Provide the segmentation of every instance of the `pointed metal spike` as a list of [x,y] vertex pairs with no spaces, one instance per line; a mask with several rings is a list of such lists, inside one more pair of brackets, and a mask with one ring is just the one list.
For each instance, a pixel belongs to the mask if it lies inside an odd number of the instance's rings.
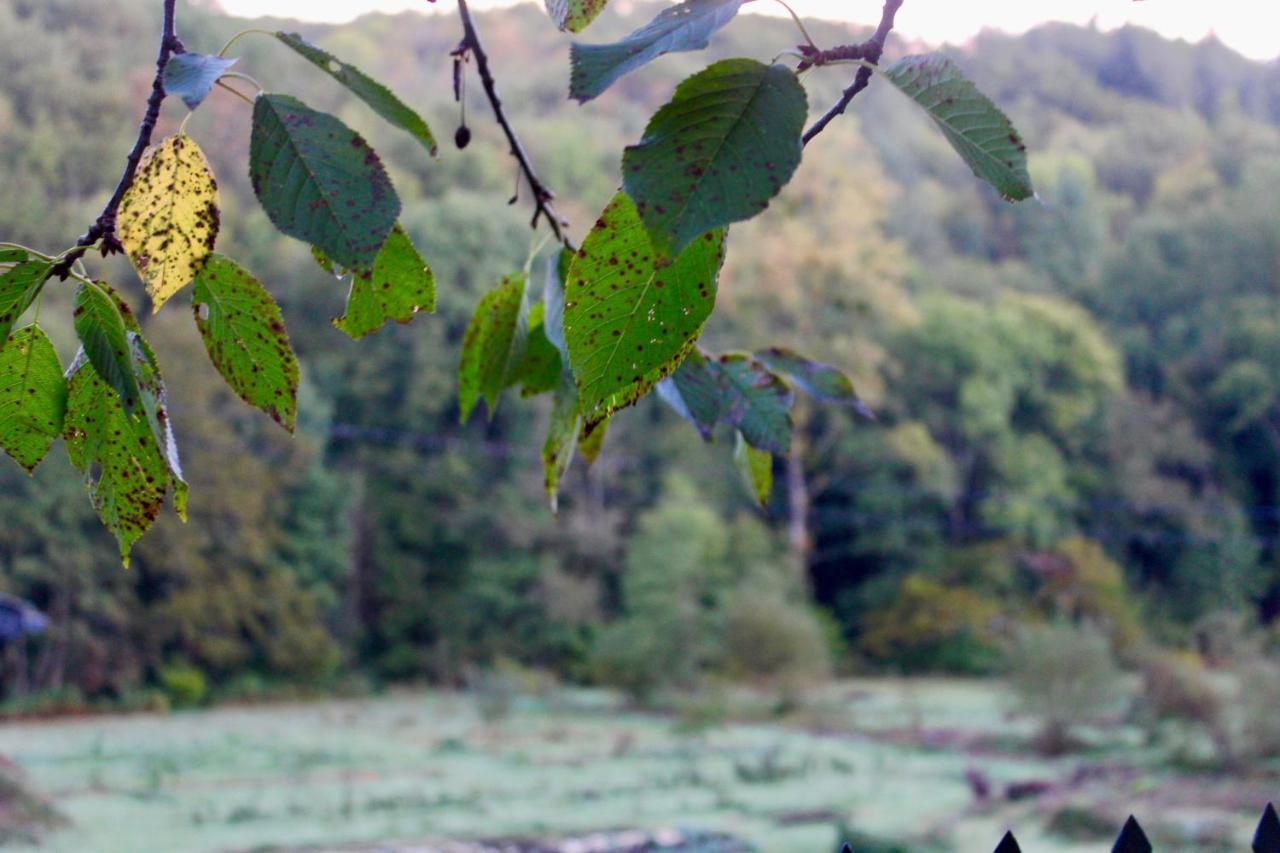
[[1135,818],[1131,814],[1123,827],[1112,849],[1112,853],[1152,853],[1153,849],[1151,844]]
[[1007,831],[993,853],[1021,853],[1020,847],[1011,831]]
[[1280,853],[1280,817],[1272,804],[1268,803],[1264,810],[1260,821],[1253,837],[1251,849],[1256,853]]

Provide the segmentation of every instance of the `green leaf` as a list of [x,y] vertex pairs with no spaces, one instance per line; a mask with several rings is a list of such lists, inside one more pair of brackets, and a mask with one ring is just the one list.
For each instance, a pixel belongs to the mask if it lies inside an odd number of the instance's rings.
[[584,423],[578,438],[578,451],[588,467],[594,464],[602,451],[605,438],[612,419],[607,418],[593,423]]
[[714,363],[720,374],[720,385],[724,394],[723,420],[737,427],[751,447],[779,455],[788,454],[790,444],[791,422],[789,413],[795,397],[785,382],[756,360],[741,354],[723,355]]
[[28,325],[14,332],[7,345],[0,353],[0,447],[28,472],[32,472],[47,453],[53,439],[61,435],[66,401],[66,386],[56,352],[43,331],[35,325]]
[[237,62],[237,59],[200,54],[192,52],[183,52],[171,56],[165,67],[163,79],[165,94],[180,97],[189,110],[195,110],[207,96],[218,79]]
[[155,311],[177,292],[191,282],[213,249],[219,229],[220,217],[216,182],[204,154],[194,140],[184,134],[176,134],[146,149],[133,180],[121,201],[117,215],[117,233],[150,297]]
[[545,0],[546,9],[551,18],[562,31],[579,32],[591,23],[603,10],[608,0]]
[[299,100],[285,95],[261,94],[255,101],[250,147],[250,178],[255,192],[274,225],[284,233],[317,246],[332,260],[348,268],[370,268],[400,214],[400,202],[379,158],[362,137],[333,116],[310,109]]
[[144,413],[138,407],[131,413],[125,410],[120,399],[95,370],[87,367],[87,357],[83,350],[68,371],[67,401],[63,435],[72,464],[85,475],[90,496],[102,522],[116,537],[123,563],[128,566],[130,547],[152,524],[160,512],[170,479],[166,462]]
[[1026,148],[1015,128],[1002,111],[970,82],[950,59],[937,54],[907,56],[883,71],[883,75],[901,91],[925,109],[952,146],[978,177],[988,182],[1007,200],[1021,200],[1031,197],[1034,192],[1027,169]]
[[671,101],[653,114],[639,143],[626,148],[622,162],[624,190],[633,199],[658,251],[671,257],[708,230],[757,216],[790,178],[801,160],[801,135],[807,112],[807,98],[793,71],[778,63],[769,67],[749,58],[719,61],[680,83]]
[[174,489],[174,508],[182,520],[186,521],[186,508],[188,489],[181,467],[171,419],[168,412],[167,394],[156,355],[141,333],[140,328],[128,307],[118,295],[112,292],[124,318],[131,350],[134,373],[138,380],[142,409],[170,476]]
[[768,451],[756,449],[749,444],[740,430],[735,435],[734,460],[754,498],[762,508],[767,507],[772,488],[772,456]]
[[291,347],[278,305],[256,279],[225,256],[214,253],[196,278],[192,307],[197,326],[211,361],[234,391],[247,402],[263,411],[292,433],[295,423],[299,366]]
[[617,79],[667,53],[700,50],[707,47],[711,35],[734,18],[744,0],[685,0],[685,2],[665,8],[649,23],[617,42],[599,45],[571,44],[571,59],[570,95],[581,103],[599,96]]
[[[353,272],[345,313],[332,321],[334,326],[356,340],[379,329],[390,320],[408,324],[419,311],[435,313],[436,285],[434,275],[401,226],[396,224],[378,254],[371,270]],[[334,271],[330,263],[329,272]]]
[[311,43],[297,33],[276,32],[278,39],[332,77],[358,97],[385,121],[408,132],[424,146],[432,156],[437,153],[437,144],[425,120],[386,87],[355,67],[340,60],[330,53]]
[[661,381],[656,388],[660,398],[678,414],[696,427],[704,440],[710,441],[715,426],[723,416],[726,402],[718,365],[708,361],[696,348],[690,352],[671,376]]
[[564,371],[555,390],[547,435],[542,450],[545,489],[553,513],[557,511],[559,486],[571,463],[581,424],[577,406],[577,393],[572,376]]
[[554,390],[557,386],[563,368],[560,353],[550,340],[546,331],[544,318],[545,304],[540,302],[531,306],[528,318],[528,332],[526,346],[514,380],[521,385],[521,397],[528,397]]
[[723,259],[723,231],[714,231],[704,235],[661,268],[633,202],[622,192],[614,197],[584,241],[569,270],[565,291],[564,330],[570,365],[578,384],[580,409],[589,424],[639,399],[657,382],[672,372],[692,347],[714,305],[718,272]]
[[17,248],[0,248],[0,265],[16,264],[27,260],[31,257],[26,250]]
[[827,404],[848,405],[865,416],[874,417],[869,408],[859,399],[849,378],[841,370],[829,365],[812,361],[786,348],[775,347],[755,352],[755,358],[777,373],[782,373],[790,379],[794,385],[818,402]]
[[0,349],[4,346],[13,325],[28,308],[40,292],[51,268],[50,263],[40,260],[26,260],[26,253],[19,250],[13,250],[14,265],[0,275]]
[[526,346],[529,309],[526,291],[526,277],[524,272],[505,277],[497,288],[488,293],[480,300],[464,335],[459,371],[459,393],[460,419],[464,424],[481,396],[485,399],[491,417],[497,405],[501,391],[516,381]]
[[81,283],[76,295],[74,313],[74,326],[89,361],[102,379],[117,392],[125,411],[132,413],[139,400],[139,387],[133,368],[133,357],[127,335],[125,316],[110,287],[103,282]]

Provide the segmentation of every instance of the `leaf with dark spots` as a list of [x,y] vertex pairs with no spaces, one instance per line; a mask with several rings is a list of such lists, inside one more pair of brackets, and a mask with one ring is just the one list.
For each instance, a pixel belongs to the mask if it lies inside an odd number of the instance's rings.
[[660,398],[678,414],[696,427],[704,440],[710,440],[715,426],[723,416],[726,403],[718,367],[715,363],[709,362],[702,352],[695,348],[686,357],[672,375],[658,383],[656,389]]
[[570,97],[584,103],[600,95],[617,79],[667,53],[700,50],[707,47],[711,35],[734,18],[744,0],[686,0],[676,5],[665,8],[649,23],[620,40],[611,44],[589,45],[575,43],[571,45]]
[[431,155],[437,154],[437,144],[425,120],[386,87],[354,66],[337,59],[334,55],[313,44],[297,33],[276,32],[277,38],[337,81],[358,97],[385,121],[408,132],[423,145]]
[[[434,275],[401,226],[397,224],[392,230],[369,271],[354,270],[345,313],[332,321],[334,326],[354,339],[358,339],[381,328],[387,322],[409,323],[419,311],[434,313],[436,305],[436,285]],[[329,261],[320,254],[317,259],[323,258],[322,267]],[[329,272],[335,272],[330,263]]]
[[458,376],[460,419],[465,423],[477,402],[483,397],[492,418],[502,390],[517,381],[527,342],[529,308],[526,290],[527,279],[524,272],[505,277],[498,287],[483,296],[477,306],[464,335]]
[[568,356],[564,336],[564,321],[565,281],[574,256],[573,252],[566,248],[559,251],[548,261],[543,294],[544,316],[544,331],[549,341],[557,350],[567,364]]
[[141,159],[133,181],[122,198],[117,215],[117,233],[151,298],[154,311],[193,280],[198,269],[213,250],[220,224],[217,187],[205,156],[193,139],[179,133],[148,148]]
[[27,259],[26,253],[18,250],[11,255],[14,265],[7,270],[0,273],[0,348],[4,347],[13,326],[38,295],[50,273],[51,265],[43,260]]
[[7,345],[0,353],[0,447],[28,472],[32,472],[47,453],[53,439],[61,435],[66,402],[66,386],[56,352],[43,331],[35,325],[28,325],[14,332]]
[[170,471],[142,408],[126,411],[119,398],[90,365],[83,349],[67,373],[67,401],[62,433],[72,464],[83,473],[94,506],[102,522],[116,536],[122,561],[128,566],[130,547],[153,523],[159,514],[170,482]]
[[755,352],[755,358],[777,373],[785,375],[798,388],[820,403],[846,405],[868,417],[874,417],[869,408],[859,399],[849,378],[840,370],[832,366],[810,360],[786,348],[775,347]]
[[370,269],[400,213],[400,202],[380,160],[361,136],[331,115],[313,110],[297,99],[284,95],[262,94],[255,101],[250,147],[250,177],[253,188],[273,224],[281,231],[316,246],[332,261],[350,269]]
[[125,318],[137,325],[130,314],[117,301],[113,291],[103,282],[81,283],[76,295],[74,311],[74,326],[88,360],[101,378],[117,393],[126,412],[132,413],[139,401],[140,392],[133,367],[133,361]]
[[5,265],[16,264],[27,260],[31,257],[25,249],[4,247],[6,248],[0,248],[0,265]]
[[190,52],[183,52],[171,56],[165,67],[163,80],[164,91],[168,95],[180,97],[189,110],[195,110],[207,96],[219,78],[238,61],[234,58],[227,58]]
[[591,423],[584,423],[578,438],[578,448],[579,453],[588,467],[593,465],[602,451],[604,443],[612,418],[607,418]]
[[577,405],[577,392],[573,378],[567,371],[563,370],[554,393],[547,435],[542,448],[542,456],[544,475],[544,487],[553,513],[557,511],[559,486],[571,463],[582,422]]
[[548,14],[560,29],[576,33],[584,29],[602,12],[605,7],[607,0],[545,0],[545,4]]
[[564,330],[570,365],[578,385],[580,410],[589,425],[636,401],[661,380],[672,373],[692,347],[714,305],[718,274],[723,258],[723,230],[706,233],[688,246],[679,256],[661,267],[633,202],[621,192],[608,205],[571,264],[565,288]]
[[1006,115],[971,82],[950,59],[939,54],[906,56],[883,71],[883,76],[925,110],[952,146],[978,177],[992,185],[1007,200],[1023,200],[1035,194],[1027,168],[1026,148],[1016,130]]
[[753,358],[740,354],[723,355],[715,364],[721,376],[721,387],[724,393],[723,420],[737,427],[750,446],[779,455],[785,455],[789,452],[791,429],[790,410],[794,402],[794,396],[785,382]]
[[634,202],[659,253],[673,257],[708,230],[757,216],[790,178],[801,160],[801,135],[807,111],[807,98],[794,73],[783,65],[767,66],[749,58],[719,61],[681,82],[670,101],[652,116],[639,143],[626,148],[622,162],[624,189]]
[[299,367],[287,334],[279,307],[262,285],[249,273],[224,256],[215,253],[196,278],[193,301],[196,324],[210,359],[231,388],[245,401],[263,411],[292,433],[295,423]]
[[741,431],[735,431],[734,462],[753,497],[762,509],[767,507],[772,488],[772,454],[765,450],[757,449],[749,444]]

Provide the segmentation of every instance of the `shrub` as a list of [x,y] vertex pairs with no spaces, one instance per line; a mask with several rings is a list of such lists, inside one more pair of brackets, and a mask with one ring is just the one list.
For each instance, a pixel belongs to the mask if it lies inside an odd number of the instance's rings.
[[998,637],[995,629],[1001,615],[998,602],[964,586],[950,586],[919,574],[912,574],[903,579],[892,605],[868,614],[865,630],[858,649],[875,661],[894,664],[909,672],[934,671],[980,674],[992,671],[999,663]]
[[1241,691],[1237,702],[1240,713],[1240,754],[1251,759],[1266,759],[1280,756],[1280,668],[1270,663],[1258,662],[1241,669]]
[[1187,724],[1202,729],[1212,742],[1220,762],[1230,762],[1233,753],[1223,697],[1198,666],[1171,653],[1156,651],[1146,655],[1141,664],[1143,686],[1135,707],[1136,716],[1153,739],[1160,734],[1166,723]]
[[737,595],[728,610],[725,629],[725,666],[730,675],[759,680],[769,684],[791,687],[821,679],[829,674],[831,664],[827,639],[819,622],[807,609],[780,596],[749,591]]
[[1038,747],[1051,755],[1064,751],[1073,743],[1073,728],[1096,721],[1113,708],[1120,692],[1120,672],[1116,664],[1107,638],[1095,631],[1064,623],[1054,624],[1027,626],[1018,631],[1006,657],[1007,674],[1012,688],[1018,698],[1021,710],[1039,718],[1042,725],[1038,740]]
[[159,673],[159,681],[175,707],[184,708],[196,707],[203,702],[208,692],[208,685],[204,673],[197,668],[184,664],[172,664],[161,669]]

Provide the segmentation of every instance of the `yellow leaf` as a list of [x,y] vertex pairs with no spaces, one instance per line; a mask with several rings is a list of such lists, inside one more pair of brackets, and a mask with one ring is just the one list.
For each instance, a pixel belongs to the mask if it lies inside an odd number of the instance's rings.
[[156,311],[179,290],[191,282],[213,249],[219,226],[216,183],[203,153],[193,139],[178,133],[148,148],[141,159],[133,182],[121,201],[117,216],[117,234],[145,285]]

